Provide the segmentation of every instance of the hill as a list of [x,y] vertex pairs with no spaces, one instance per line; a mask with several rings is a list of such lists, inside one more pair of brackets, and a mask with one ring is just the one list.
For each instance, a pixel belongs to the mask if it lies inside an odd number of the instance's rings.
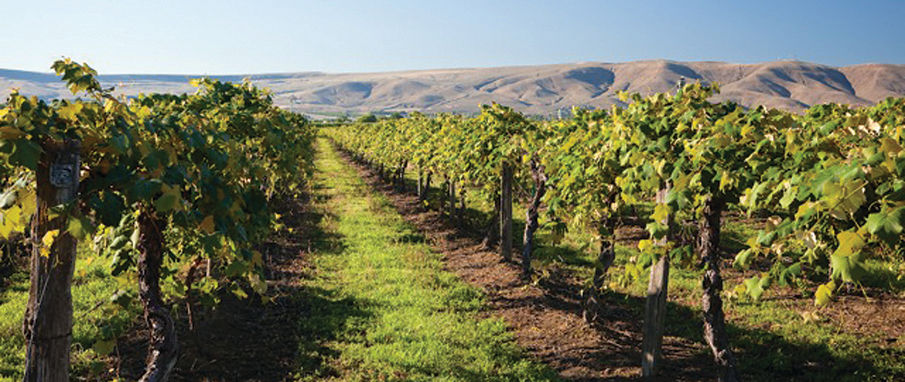
[[[361,113],[375,111],[475,112],[480,104],[495,101],[531,114],[552,114],[575,105],[606,107],[618,103],[617,92],[622,90],[646,94],[672,90],[680,79],[721,83],[723,92],[713,100],[731,99],[747,106],[761,105],[799,111],[815,103],[834,102],[861,105],[871,104],[890,96],[905,96],[905,65],[871,64],[837,67],[798,61],[778,61],[753,64],[737,64],[721,62],[683,62],[657,60],[622,63],[602,63],[590,62],[551,65],[335,74],[311,72],[253,75],[212,76],[229,81],[239,81],[247,77],[257,85],[273,89],[276,104],[306,113]],[[103,75],[99,78],[105,86],[114,86],[120,94],[133,95],[143,92],[191,92],[188,80],[194,75]],[[22,93],[47,98],[69,97],[68,92],[53,74],[0,69],[0,97],[5,98],[14,86]]]

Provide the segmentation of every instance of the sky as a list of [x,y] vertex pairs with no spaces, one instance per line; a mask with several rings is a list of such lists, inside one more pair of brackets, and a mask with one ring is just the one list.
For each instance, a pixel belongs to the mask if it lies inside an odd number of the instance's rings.
[[735,1],[634,1],[576,0],[540,1],[310,0],[306,1],[102,0],[59,1],[55,0],[0,0],[0,68],[48,72],[52,61],[64,56],[88,63],[102,74],[146,73],[161,74],[239,74],[318,71],[334,73],[566,63],[587,61],[618,62],[652,59],[688,61],[711,60],[744,63],[791,59],[841,66],[862,63],[905,63],[905,0],[839,1],[835,0]]

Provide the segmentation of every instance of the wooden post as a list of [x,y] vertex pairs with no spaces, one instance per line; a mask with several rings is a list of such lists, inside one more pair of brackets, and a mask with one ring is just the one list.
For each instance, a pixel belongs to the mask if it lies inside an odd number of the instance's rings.
[[[669,254],[664,254],[651,268],[650,280],[647,292],[643,330],[642,357],[642,376],[648,378],[656,376],[659,368],[662,355],[662,338],[664,331],[668,290],[669,266]],[[667,226],[667,234],[662,238],[654,242],[656,246],[667,246],[671,228],[671,215],[667,216],[661,223]],[[666,197],[669,191],[669,186],[659,190],[656,196],[656,202],[660,204],[665,203]]]
[[[43,145],[36,171],[36,186],[37,208],[31,226],[32,245],[29,295],[23,325],[23,332],[26,342],[24,382],[69,382],[69,354],[72,335],[72,303],[71,286],[76,257],[77,241],[67,230],[67,214],[51,218],[50,209],[55,206],[73,201],[77,198],[80,166],[80,141],[68,140],[64,142],[48,142]],[[44,238],[47,233],[57,231],[57,235],[49,249],[44,246]],[[71,213],[76,213],[77,206],[72,206]]]
[[508,261],[511,259],[513,233],[512,220],[512,183],[513,171],[510,165],[504,164],[502,169],[501,190],[500,227],[500,252],[503,258]]
[[422,185],[423,175],[423,170],[419,168],[418,172],[417,183],[417,189],[416,191],[420,201],[420,199],[422,195],[423,183]]
[[456,200],[455,193],[456,195],[455,186],[455,181],[450,180],[448,190],[448,203],[449,201],[448,217],[450,221],[453,221],[455,216],[455,210]]

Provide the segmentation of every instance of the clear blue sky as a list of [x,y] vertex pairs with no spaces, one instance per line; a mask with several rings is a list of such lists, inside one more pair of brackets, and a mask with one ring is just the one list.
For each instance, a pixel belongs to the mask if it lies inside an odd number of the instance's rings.
[[372,0],[250,1],[150,1],[114,0],[44,1],[0,0],[3,33],[0,39],[0,68],[47,71],[51,62],[62,55],[88,62],[102,73],[164,73],[227,74],[308,71],[345,72],[562,63],[584,61],[617,62],[661,58],[680,60],[715,60],[747,63],[780,59],[796,59],[840,66],[866,62],[905,63],[905,1],[734,1],[556,1],[506,0],[476,1]]

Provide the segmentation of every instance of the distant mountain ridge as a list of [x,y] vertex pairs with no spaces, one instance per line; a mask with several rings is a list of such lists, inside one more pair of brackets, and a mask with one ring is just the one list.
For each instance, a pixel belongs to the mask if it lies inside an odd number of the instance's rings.
[[[889,64],[866,64],[838,67],[798,61],[778,61],[753,64],[738,64],[712,61],[688,62],[654,60],[622,63],[586,63],[485,68],[425,70],[372,73],[328,73],[312,72],[216,76],[212,77],[235,82],[247,77],[258,86],[270,88],[278,105],[309,113],[361,113],[375,111],[476,112],[481,104],[496,101],[530,114],[549,114],[576,106],[606,107],[620,103],[616,94],[622,90],[647,94],[673,90],[680,79],[721,83],[721,92],[713,101],[730,99],[747,106],[761,105],[797,111],[817,103],[832,102],[866,106],[890,96],[905,97],[905,65]],[[120,94],[134,95],[143,92],[165,92],[178,93],[194,91],[188,82],[192,75],[102,75],[98,77],[105,86],[114,86]],[[21,93],[46,98],[71,97],[59,78],[53,74],[0,69],[0,97],[5,98],[11,88],[19,88]]]

